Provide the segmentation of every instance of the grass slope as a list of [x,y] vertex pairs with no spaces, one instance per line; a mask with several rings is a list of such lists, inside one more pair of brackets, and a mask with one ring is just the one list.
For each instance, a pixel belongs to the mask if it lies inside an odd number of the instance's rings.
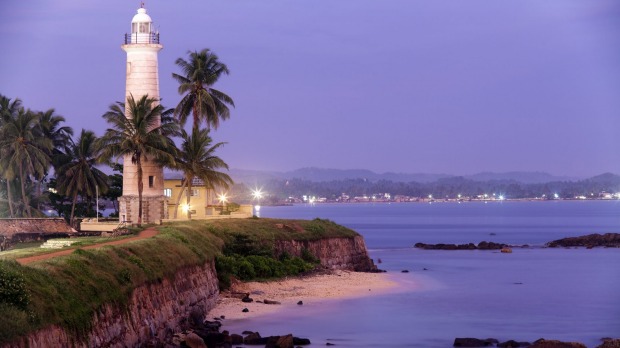
[[285,263],[288,259],[284,257],[285,266],[279,266],[268,260],[267,265],[278,271],[262,268],[269,253],[275,240],[314,240],[330,237],[350,237],[358,235],[353,231],[327,220],[228,219],[224,220],[177,222],[158,227],[160,233],[152,238],[89,250],[76,249],[72,254],[22,266],[12,260],[0,260],[0,343],[5,343],[33,331],[53,324],[62,326],[77,338],[84,338],[91,327],[91,319],[96,311],[106,304],[115,304],[122,308],[126,306],[132,292],[137,286],[167,278],[172,278],[179,269],[203,264],[216,258],[224,260],[219,266],[231,275],[240,270],[247,272],[253,261],[257,265],[254,275],[259,277],[280,276],[290,272],[307,270],[307,265],[300,261]]

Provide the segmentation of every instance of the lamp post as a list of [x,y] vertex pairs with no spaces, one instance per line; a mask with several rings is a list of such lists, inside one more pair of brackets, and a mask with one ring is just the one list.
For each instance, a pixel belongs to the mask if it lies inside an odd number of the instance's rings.
[[222,206],[222,214],[224,211],[225,203],[226,203],[228,198],[226,193],[220,193],[218,196],[218,200],[219,200]]
[[255,189],[252,193],[253,198],[257,200],[257,204],[254,206],[255,214],[258,217],[260,217],[260,199],[261,199],[263,194],[262,189]]

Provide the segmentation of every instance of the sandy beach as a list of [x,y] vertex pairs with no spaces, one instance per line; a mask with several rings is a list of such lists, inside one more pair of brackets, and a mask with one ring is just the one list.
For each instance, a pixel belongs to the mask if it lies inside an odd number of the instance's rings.
[[[230,291],[223,292],[217,306],[209,312],[209,317],[219,317],[223,315],[227,319],[245,319],[273,313],[279,310],[293,306],[298,306],[297,302],[302,300],[304,304],[313,304],[336,299],[352,298],[364,296],[373,296],[399,290],[400,284],[394,280],[386,273],[368,273],[345,271],[334,271],[329,274],[322,274],[296,278],[287,278],[282,280],[269,282],[242,282],[234,283]],[[237,297],[230,296],[236,293],[249,293],[254,302],[244,303]],[[263,304],[263,300],[277,301],[282,304]],[[246,307],[250,312],[241,312]]]

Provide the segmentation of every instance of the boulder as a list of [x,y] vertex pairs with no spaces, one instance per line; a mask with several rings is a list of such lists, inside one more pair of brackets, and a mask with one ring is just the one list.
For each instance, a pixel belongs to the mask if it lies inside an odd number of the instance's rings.
[[293,348],[294,346],[293,340],[293,336],[292,334],[288,334],[288,335],[278,337],[273,348]]
[[310,345],[311,343],[310,339],[304,338],[293,337],[293,344],[297,346],[298,345]]
[[184,341],[187,346],[191,348],[207,348],[207,346],[201,337],[196,334],[192,332],[189,332],[185,337],[185,341]]
[[492,242],[482,241],[478,244],[477,248],[481,250],[499,250],[506,246],[504,244]]
[[493,342],[492,341],[488,339],[466,338],[455,338],[453,345],[455,347],[485,347],[492,346]]
[[497,347],[510,348],[524,347],[528,347],[532,344],[529,342],[518,342],[514,340],[510,340],[505,342],[499,343],[498,342]]
[[301,300],[297,302],[297,305],[303,305],[303,300],[302,302]]
[[243,336],[236,334],[232,334],[230,335],[231,341],[231,343],[235,345],[238,344],[243,344]]
[[503,253],[512,253],[512,249],[507,247],[505,247],[500,250],[502,254]]
[[607,339],[603,339],[603,343],[600,345],[595,348],[620,348],[620,338],[616,339],[612,339],[608,338]]
[[263,299],[263,303],[266,304],[276,305],[280,305],[281,303],[277,301],[265,299],[264,301]]
[[587,348],[584,344],[576,342],[566,342],[555,340],[546,340],[541,338],[541,339],[535,341],[529,348]]
[[258,332],[254,332],[249,334],[243,339],[243,343],[247,345],[265,345],[267,342],[267,338],[263,338]]
[[243,298],[242,297],[242,302],[246,303],[250,303],[254,301],[253,300],[251,297],[247,296]]

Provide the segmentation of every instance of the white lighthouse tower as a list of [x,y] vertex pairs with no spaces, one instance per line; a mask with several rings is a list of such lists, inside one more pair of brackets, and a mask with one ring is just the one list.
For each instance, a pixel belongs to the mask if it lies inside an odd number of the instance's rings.
[[[158,53],[163,47],[159,41],[159,33],[154,30],[152,20],[142,4],[133,18],[131,25],[131,34],[125,34],[125,43],[120,47],[127,53],[126,84],[125,101],[131,94],[136,101],[146,94],[150,98],[159,99],[158,58]],[[142,223],[161,223],[162,219],[166,218],[166,201],[163,190],[163,168],[155,164],[152,160],[142,161],[143,177],[143,185],[142,206],[143,212]],[[120,221],[130,221],[134,223],[138,222],[138,193],[137,166],[131,162],[131,156],[125,156],[123,174],[123,193],[119,199]]]

